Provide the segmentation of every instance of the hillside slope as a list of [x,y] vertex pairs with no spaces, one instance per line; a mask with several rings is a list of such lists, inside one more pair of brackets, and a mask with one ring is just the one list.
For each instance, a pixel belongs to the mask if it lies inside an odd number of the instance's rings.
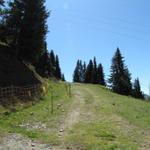
[[11,85],[18,86],[23,86],[37,84],[41,83],[40,77],[37,74],[32,68],[25,64],[20,62],[16,58],[12,57],[11,50],[10,48],[6,46],[0,45],[0,87],[11,86]]
[[[0,149],[4,149],[14,147],[17,149],[21,148],[22,149],[41,149],[64,150],[68,149],[77,150],[144,150],[149,150],[150,146],[150,103],[148,103],[128,97],[122,96],[112,93],[106,89],[102,87],[95,85],[72,84],[72,95],[70,99],[68,92],[68,86],[64,83],[51,83],[50,84],[53,89],[51,87],[47,96],[39,103],[33,106],[19,111],[8,116],[0,116],[0,137],[3,137],[0,145]],[[51,91],[53,91],[54,103],[54,112],[55,113],[51,114]],[[1,135],[5,134],[5,138]]]

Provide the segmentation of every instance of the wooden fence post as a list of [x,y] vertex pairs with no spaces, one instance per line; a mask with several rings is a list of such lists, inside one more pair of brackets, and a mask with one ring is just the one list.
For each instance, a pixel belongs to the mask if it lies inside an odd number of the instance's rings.
[[68,84],[66,82],[65,87],[66,89],[66,93],[68,93]]
[[69,83],[68,87],[69,85],[69,92],[68,90],[69,94],[69,97],[71,97],[71,84]]
[[54,99],[53,95],[54,96],[53,94],[53,90],[51,90],[51,112],[53,115],[54,109],[54,104],[53,97]]

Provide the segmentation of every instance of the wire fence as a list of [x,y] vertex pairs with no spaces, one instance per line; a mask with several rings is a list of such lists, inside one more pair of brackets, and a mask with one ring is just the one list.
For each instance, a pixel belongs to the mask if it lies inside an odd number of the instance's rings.
[[6,100],[7,99],[11,99],[16,98],[22,100],[29,100],[33,98],[35,96],[39,95],[39,96],[43,94],[46,94],[47,90],[47,89],[46,85],[38,84],[37,85],[23,86],[18,87],[18,86],[2,87],[0,87],[0,102],[2,102]]

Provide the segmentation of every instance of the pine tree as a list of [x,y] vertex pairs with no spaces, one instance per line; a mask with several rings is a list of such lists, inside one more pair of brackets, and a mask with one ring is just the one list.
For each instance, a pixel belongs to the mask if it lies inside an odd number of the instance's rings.
[[132,95],[132,85],[131,78],[131,74],[128,69],[126,65],[125,67],[124,74],[124,81],[123,79],[125,87],[125,88],[123,92],[126,94],[124,95]]
[[29,62],[33,64],[37,63],[38,60],[44,51],[44,46],[47,29],[46,21],[48,16],[48,12],[46,10],[45,5],[44,7],[45,0],[14,0],[14,2],[10,2],[10,14],[7,19],[7,23],[8,29],[7,33],[8,33],[13,36],[12,37],[10,44],[16,51],[16,53],[20,60],[24,60]]
[[84,64],[86,63],[82,64],[82,60],[78,60],[74,71],[73,77],[73,81],[76,82],[80,83],[84,83],[85,78],[86,64]]
[[97,84],[98,83],[97,74],[97,66],[96,57],[94,57],[93,64],[92,77],[92,82],[93,84]]
[[52,75],[55,76],[56,68],[56,59],[55,54],[53,50],[51,50],[50,55],[50,61],[52,66],[51,71],[52,69]]
[[78,69],[79,75],[79,82],[82,83],[83,83],[84,79],[83,78],[83,69],[82,60],[80,60],[79,63],[79,71]]
[[90,60],[86,70],[85,79],[85,83],[92,83],[93,79],[92,80],[93,68],[93,62],[94,61]]
[[135,80],[133,86],[133,97],[141,99],[144,99],[144,96],[141,90],[140,82],[138,78],[136,79]]
[[59,61],[58,55],[56,55],[56,59],[55,59],[56,61],[56,65],[55,76],[57,79],[61,79],[61,71]]
[[117,50],[112,60],[111,73],[111,75],[109,81],[111,87],[114,92],[125,95],[131,95],[132,91],[131,89],[132,89],[131,79],[131,75],[128,70],[127,66],[125,66],[124,62],[124,58],[123,58],[121,53],[118,47]]
[[83,63],[82,78],[82,83],[85,83],[86,70],[87,69],[86,64],[86,62]]
[[20,27],[19,26],[21,22],[21,13],[22,15],[21,11],[18,11],[17,7],[21,7],[20,3],[14,0],[15,1],[10,1],[6,10],[4,14],[4,11],[1,16],[1,20],[0,33],[1,37],[0,35],[0,40],[4,41],[8,46],[12,47],[13,51],[13,53],[11,54],[16,55],[17,53],[17,46],[16,46],[18,42],[18,32],[20,31]]
[[63,73],[61,78],[63,82],[64,81],[65,83],[65,80],[66,82],[65,77]]
[[5,17],[5,28],[3,33],[3,37],[4,36],[6,37],[6,41],[7,45],[9,45],[13,51],[12,54],[16,57],[18,58],[19,48],[19,39],[21,35],[20,33],[21,29],[22,22],[24,17],[24,7],[23,0],[13,0],[8,3],[8,10],[7,8],[8,13]]
[[55,55],[53,50],[51,50],[50,55],[51,62],[54,67],[56,64]]
[[46,0],[23,0],[25,4],[24,9],[24,17],[22,21],[22,25],[21,27],[19,40],[20,58],[28,61],[34,64],[34,63],[38,61],[39,56],[43,53],[45,40],[47,31],[47,27],[46,22],[48,15],[48,14],[44,5],[45,1]]
[[100,84],[104,86],[106,86],[105,77],[102,64],[99,64],[98,67],[97,72],[97,76],[98,84]]
[[80,60],[78,60],[76,64],[76,65],[73,76],[73,82],[80,82],[80,73],[79,72]]
[[39,61],[35,64],[36,70],[42,77],[51,77],[52,75],[52,65],[50,60],[50,56],[47,48],[47,44],[45,42],[45,48],[44,53],[40,56]]
[[39,63],[37,65],[37,72],[43,77],[49,77],[49,70],[48,72],[49,68],[49,54],[47,50],[43,53],[43,54],[39,59]]

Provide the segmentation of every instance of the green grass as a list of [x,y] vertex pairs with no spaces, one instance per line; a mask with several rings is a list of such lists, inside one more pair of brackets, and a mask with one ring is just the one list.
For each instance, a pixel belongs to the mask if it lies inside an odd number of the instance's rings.
[[[52,81],[48,84],[50,84],[53,89],[50,88],[48,94],[41,100],[32,106],[29,103],[29,106],[25,108],[21,107],[17,112],[13,112],[6,116],[2,115],[6,110],[2,106],[0,109],[0,139],[4,136],[3,134],[7,135],[9,133],[19,133],[32,139],[40,140],[42,142],[60,146],[63,142],[65,144],[65,148],[69,148],[83,150],[134,150],[143,149],[147,150],[150,139],[150,103],[149,103],[129,97],[118,95],[108,90],[103,87],[95,85],[81,84],[72,84],[72,97],[70,98],[68,94],[68,90],[66,84],[61,82],[56,82]],[[63,138],[58,137],[58,132],[60,125],[60,121],[64,121],[70,113],[76,109],[80,111],[80,114],[77,122],[76,122],[69,128],[65,129],[65,133]],[[51,90],[54,94],[54,114],[51,113]],[[40,124],[46,125],[46,128],[38,129],[32,128]],[[23,124],[29,124],[31,127],[27,128],[19,126]],[[56,108],[61,105],[59,109]]]
[[96,122],[98,123],[95,122],[91,123],[79,123],[70,131],[69,135],[66,139],[67,144],[72,145],[73,145],[78,148],[79,147],[80,149],[95,150],[114,150],[118,149],[125,150],[136,150],[137,148],[136,144],[129,139],[128,137],[121,134],[116,129],[115,130],[111,124]]
[[137,150],[140,148],[142,141],[144,144],[143,139],[150,138],[150,136],[147,137],[147,134],[150,133],[150,116],[149,118],[150,110],[150,104],[146,102],[128,97],[115,94],[104,88],[99,86],[91,85],[78,85],[73,89],[82,91],[85,99],[84,112],[88,114],[87,116],[83,116],[79,122],[75,124],[73,128],[68,131],[68,135],[65,140],[66,144],[72,147],[72,145],[78,149],[95,150]]
[[150,129],[150,120],[149,116],[150,112],[150,103],[148,103],[144,101],[140,100],[125,96],[118,95],[106,90],[107,89],[103,89],[97,86],[91,86],[91,88],[98,96],[100,100],[100,109],[101,109],[106,113],[111,114],[113,113],[119,115],[119,116],[124,118],[130,122],[130,123],[135,125],[146,129]]
[[[23,108],[19,110],[16,112],[11,112],[8,116],[0,115],[0,136],[4,135],[2,133],[8,134],[9,133],[19,133],[33,139],[38,139],[44,142],[49,142],[53,144],[55,144],[59,143],[56,129],[58,125],[59,120],[62,114],[68,113],[67,112],[67,109],[72,101],[69,98],[68,93],[66,89],[66,83],[54,82],[51,81],[49,84],[50,85],[48,94],[39,101],[39,102],[32,106],[29,104],[28,108]],[[53,91],[54,107],[54,112],[52,115],[51,110],[51,91]],[[36,124],[40,126],[43,124],[46,125],[46,129],[34,129],[34,126],[36,126]],[[63,105],[61,109],[57,109],[57,107],[58,103],[59,104]],[[27,124],[31,125],[27,128],[26,126],[19,126],[21,125],[25,125]],[[3,108],[1,108],[1,113],[6,110]],[[65,112],[62,112],[62,109],[66,110]],[[45,131],[47,130],[51,130],[49,132]]]

